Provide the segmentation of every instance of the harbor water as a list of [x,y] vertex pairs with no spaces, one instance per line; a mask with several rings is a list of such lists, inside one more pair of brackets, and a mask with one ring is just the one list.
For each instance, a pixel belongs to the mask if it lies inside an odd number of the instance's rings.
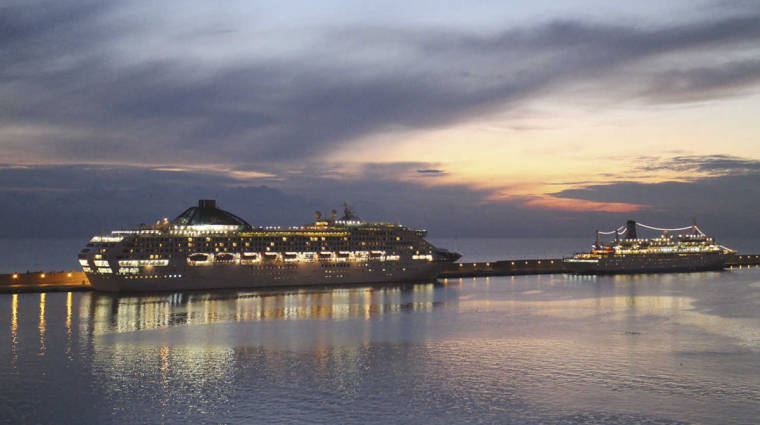
[[546,424],[757,424],[760,402],[760,268],[740,268],[722,272],[594,277],[559,275],[471,278],[407,285],[255,291],[171,293],[121,297],[91,292],[0,295],[0,422],[67,424],[96,423],[295,423],[430,424],[455,423]]

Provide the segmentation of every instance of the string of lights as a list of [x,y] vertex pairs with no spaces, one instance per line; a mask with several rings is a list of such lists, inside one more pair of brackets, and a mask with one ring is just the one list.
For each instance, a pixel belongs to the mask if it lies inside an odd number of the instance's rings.
[[643,224],[637,222],[636,224],[642,227],[653,230],[662,231],[679,231],[688,230],[693,228],[693,226],[688,226],[680,228],[660,228]]
[[624,234],[627,230],[624,225],[618,228],[618,229],[610,231],[604,232],[600,231],[599,234],[607,235],[612,234],[616,234],[614,233],[620,234]]
[[[636,222],[636,225],[640,226],[647,229],[659,231],[666,231],[670,232],[679,231],[694,229],[701,235],[705,235],[705,233],[698,227],[696,225],[677,228],[663,228],[652,226],[647,225],[642,223]],[[621,235],[626,233],[627,229],[625,225],[614,230],[608,231],[599,231],[598,233],[601,235],[609,235],[616,234]]]

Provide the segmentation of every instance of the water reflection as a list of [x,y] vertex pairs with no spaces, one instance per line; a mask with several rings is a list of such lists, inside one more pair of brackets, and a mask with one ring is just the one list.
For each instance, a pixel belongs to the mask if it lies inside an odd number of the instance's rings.
[[[20,403],[29,423],[55,423],[60,417],[75,417],[87,423],[134,422],[165,423],[266,423],[303,422],[304,417],[319,423],[363,422],[456,423],[665,423],[674,418],[697,423],[753,423],[760,398],[756,384],[760,346],[757,306],[760,301],[760,273],[744,274],[597,277],[543,276],[451,279],[441,284],[298,289],[279,291],[192,292],[143,295],[111,295],[95,293],[57,293],[8,296],[11,353],[18,351],[20,362],[8,362],[6,375],[0,375],[0,395]],[[41,400],[48,401],[46,409],[36,409]],[[38,355],[39,337],[45,356]],[[655,420],[631,416],[640,413]]]
[[11,345],[11,358],[14,365],[18,358],[17,350],[18,338],[18,294],[12,294],[11,313],[11,323],[10,327]]
[[73,361],[72,350],[72,297],[73,293],[68,291],[66,301],[66,318],[65,322],[66,334],[66,343],[65,352],[69,361]]
[[67,312],[65,324],[66,330],[68,335],[71,335],[71,329],[72,307],[72,294],[73,293],[69,292],[67,293],[66,308]]
[[46,349],[45,338],[46,326],[45,311],[45,307],[46,293],[40,293],[39,312],[39,323],[40,347],[40,354],[44,356]]
[[92,334],[119,333],[186,325],[198,325],[229,321],[295,320],[322,319],[338,320],[357,319],[368,320],[384,314],[402,311],[430,311],[434,308],[445,304],[444,300],[435,300],[435,289],[440,283],[428,283],[400,286],[385,286],[294,289],[290,291],[239,291],[206,293],[194,292],[153,295],[116,295],[96,293],[85,294],[80,305],[80,317],[87,317],[92,323]]

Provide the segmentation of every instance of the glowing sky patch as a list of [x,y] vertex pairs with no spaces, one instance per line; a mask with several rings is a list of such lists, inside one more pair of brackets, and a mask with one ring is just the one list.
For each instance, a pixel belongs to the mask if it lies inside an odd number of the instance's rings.
[[524,205],[528,207],[563,211],[584,212],[589,212],[593,211],[598,212],[629,213],[636,212],[646,208],[648,206],[636,204],[605,202],[599,202],[577,199],[559,198],[546,195],[531,198],[525,201]]

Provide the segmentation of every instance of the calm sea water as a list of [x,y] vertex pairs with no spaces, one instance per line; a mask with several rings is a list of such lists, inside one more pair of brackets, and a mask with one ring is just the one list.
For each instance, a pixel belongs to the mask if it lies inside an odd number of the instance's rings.
[[418,285],[114,296],[95,293],[0,294],[0,417],[1,423],[210,423],[419,424],[466,423],[547,424],[757,424],[760,413],[760,269],[743,268],[722,272],[614,277],[535,276],[458,279]]

